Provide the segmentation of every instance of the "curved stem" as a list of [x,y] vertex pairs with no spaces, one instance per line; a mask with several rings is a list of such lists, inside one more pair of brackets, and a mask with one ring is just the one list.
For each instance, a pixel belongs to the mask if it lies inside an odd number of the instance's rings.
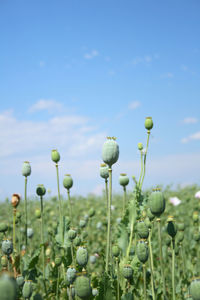
[[144,300],[147,300],[146,285],[146,267],[144,263],[143,265],[143,273],[144,287]]
[[110,168],[108,169],[109,173],[109,189],[108,206],[108,216],[107,233],[107,240],[106,257],[106,271],[108,274],[108,268],[110,253],[110,246],[111,242],[110,238],[111,234],[111,210],[112,194],[112,169]]
[[172,286],[173,300],[175,300],[175,238],[172,238]]
[[28,240],[27,237],[27,217],[28,219],[27,214],[27,176],[25,176],[25,191],[24,195],[25,205],[25,245],[27,249]]
[[146,171],[146,160],[148,148],[149,143],[150,131],[147,131],[147,139],[146,150],[144,156],[144,166],[142,180],[140,184],[140,189],[142,189],[142,187]]
[[165,300],[166,296],[165,280],[164,271],[163,262],[162,251],[162,247],[161,232],[160,220],[158,217],[157,221],[158,227],[158,235],[159,243],[160,259],[161,271],[163,286],[163,297]]
[[16,208],[13,208],[13,247],[15,252],[16,248],[15,250],[16,246],[16,240],[15,235],[16,223],[15,225],[16,217]]
[[60,227],[62,235],[62,242],[64,238],[63,223],[62,208],[62,201],[60,195],[59,179],[58,165],[56,162],[56,166],[55,164],[56,167],[57,181],[58,197],[59,205],[59,211],[60,223]]
[[151,277],[151,282],[152,296],[153,300],[157,299],[155,297],[154,279],[154,268],[153,257],[152,248],[151,241],[152,231],[150,228],[149,233],[149,238],[148,236],[149,243],[150,261]]
[[72,209],[72,204],[70,194],[70,190],[69,189],[67,190],[68,198],[69,206],[70,210],[69,208],[70,212],[70,218],[71,226],[73,226],[73,222]]

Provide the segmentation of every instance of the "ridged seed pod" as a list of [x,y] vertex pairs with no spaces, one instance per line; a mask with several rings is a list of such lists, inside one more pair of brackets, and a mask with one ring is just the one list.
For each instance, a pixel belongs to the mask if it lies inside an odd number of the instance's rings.
[[147,239],[149,235],[149,230],[147,226],[144,221],[139,221],[137,224],[137,230],[138,234],[141,239]]
[[67,279],[71,285],[75,280],[76,278],[76,269],[72,267],[69,267],[67,270],[66,275]]
[[124,187],[128,185],[129,181],[129,180],[128,176],[124,173],[121,173],[119,177],[119,184]]
[[145,127],[147,130],[151,130],[153,127],[153,122],[152,117],[146,117],[145,122]]
[[35,212],[35,217],[39,219],[40,217],[41,219],[41,213],[40,209],[36,209]]
[[129,279],[131,279],[133,275],[133,270],[131,266],[132,265],[127,265],[129,264],[125,265],[124,265],[122,269],[122,273],[124,277],[124,278]]
[[55,264],[57,267],[61,265],[62,261],[62,258],[60,256],[56,256],[55,259]]
[[112,248],[112,253],[114,257],[118,257],[120,254],[120,249],[118,245],[114,245]]
[[22,294],[25,299],[28,298],[28,300],[31,296],[33,291],[32,281],[25,281],[24,286],[23,284]]
[[92,292],[91,284],[90,283],[90,279],[88,277],[84,276],[80,276],[76,278],[75,283],[75,291],[76,295],[82,299],[88,299]]
[[89,259],[91,264],[95,264],[97,259],[95,255],[91,255]]
[[21,212],[19,211],[17,211],[16,214],[17,219],[21,219]]
[[0,232],[4,233],[5,232],[8,230],[8,225],[5,223],[0,223]]
[[95,211],[94,208],[90,208],[88,213],[89,215],[89,217],[93,217],[95,215]]
[[73,180],[70,174],[66,174],[64,177],[63,182],[64,189],[65,187],[68,191],[73,185]]
[[31,228],[27,228],[27,236],[28,238],[32,238],[34,233],[33,229]]
[[78,264],[83,267],[86,266],[86,265],[88,261],[88,252],[86,248],[84,247],[79,247],[77,250],[76,255],[76,259]]
[[18,194],[13,194],[11,199],[11,203],[14,208],[17,208],[18,204],[19,206],[20,200],[20,195]]
[[80,246],[81,242],[81,238],[78,236],[77,235],[73,242],[74,245],[76,246]]
[[138,150],[141,150],[139,151],[143,150],[143,145],[140,141],[138,144]]
[[25,161],[22,166],[22,175],[26,177],[29,176],[30,176],[31,172],[31,166],[29,162],[27,161]]
[[60,155],[58,151],[56,150],[52,150],[51,154],[51,158],[53,162],[58,163],[60,160]]
[[111,168],[114,163],[116,163],[119,157],[119,147],[115,140],[115,138],[110,138],[110,136],[104,144],[103,143],[102,154],[102,158],[105,163]]
[[86,220],[80,220],[79,224],[80,228],[85,228],[87,224]]
[[172,237],[170,238],[174,238],[176,236],[177,232],[177,227],[175,222],[172,216],[169,216],[167,220],[167,230],[168,234]]
[[38,184],[36,190],[36,194],[39,196],[44,196],[46,192],[46,189],[43,184]]
[[24,277],[22,275],[18,275],[16,278],[16,282],[19,287],[23,286],[24,282]]
[[13,245],[12,241],[8,240],[3,240],[2,245],[2,252],[8,256],[13,252]]
[[1,263],[2,267],[6,268],[8,264],[8,260],[7,255],[6,257],[5,255],[1,257]]
[[93,288],[92,290],[92,294],[93,296],[97,296],[99,293],[97,288]]
[[71,241],[74,240],[77,234],[76,230],[72,229],[71,228],[68,232],[68,237]]
[[17,298],[17,291],[15,281],[10,277],[6,274],[3,274],[0,278],[0,299],[5,300],[16,300]]
[[146,243],[144,242],[146,241],[140,240],[137,245],[136,252],[137,256],[141,263],[142,261],[143,265],[148,259],[148,247]]
[[165,200],[163,194],[160,189],[154,189],[149,198],[149,206],[152,214],[158,217],[164,212],[165,208]]
[[105,164],[101,164],[100,167],[100,176],[105,179],[107,179],[109,177],[108,166]]
[[193,300],[200,300],[200,278],[196,278],[192,280],[190,287],[190,293],[192,297]]

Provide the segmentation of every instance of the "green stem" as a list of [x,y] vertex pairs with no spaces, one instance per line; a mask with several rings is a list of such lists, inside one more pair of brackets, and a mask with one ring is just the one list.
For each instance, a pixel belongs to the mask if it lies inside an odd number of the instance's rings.
[[[130,227],[130,232],[129,243],[126,254],[126,257],[128,260],[129,256],[129,255],[132,243],[134,230],[135,217],[135,213],[134,211],[134,216],[132,216],[132,219]],[[134,201],[135,203],[136,198],[135,200],[136,195],[135,195],[132,201]],[[135,208],[135,204],[134,202],[134,206]]]
[[120,275],[119,268],[119,262],[117,257],[116,259],[117,273],[117,300],[120,300],[120,296],[119,283],[120,277],[119,279]]
[[107,240],[106,257],[106,271],[108,274],[108,267],[110,255],[110,248],[111,240],[110,242],[111,230],[111,210],[112,194],[112,169],[110,168],[108,169],[109,173],[109,189],[108,206],[108,216],[107,233]]
[[126,188],[124,185],[123,190],[124,190],[123,199],[123,217],[125,213],[126,201]]
[[57,279],[56,292],[56,300],[59,300],[59,283],[60,271],[58,266],[57,275]]
[[69,300],[73,300],[72,293],[72,285],[70,283],[70,289],[69,296]]
[[147,139],[146,150],[144,156],[144,164],[143,173],[142,180],[140,184],[140,189],[142,189],[142,187],[146,171],[146,160],[148,148],[149,143],[150,131],[147,131]]
[[143,153],[141,149],[140,153],[141,157],[141,170],[138,184],[140,186],[142,176],[144,167],[143,157]]
[[166,299],[166,295],[165,280],[164,271],[163,262],[162,251],[162,247],[161,232],[160,220],[158,217],[157,221],[158,227],[158,231],[159,247],[160,257],[161,273],[163,285],[163,298]]
[[24,195],[25,203],[25,245],[27,249],[28,240],[27,237],[27,217],[28,219],[27,214],[27,176],[25,176],[25,191]]
[[147,300],[146,285],[146,267],[144,263],[143,265],[143,273],[144,287],[144,300]]
[[73,222],[72,207],[72,203],[70,195],[70,190],[69,189],[67,190],[68,198],[69,206],[70,210],[69,208],[70,212],[70,220],[71,226],[73,226]]
[[152,231],[150,228],[149,233],[149,238],[148,236],[149,244],[150,260],[151,277],[151,282],[152,296],[153,300],[157,299],[156,298],[155,295],[154,280],[154,268],[153,257],[152,248],[151,241]]
[[44,197],[40,196],[41,212],[41,236],[42,252],[42,257],[43,273],[43,279],[45,282],[45,253],[44,249],[45,251],[44,246],[44,226],[43,211],[43,198]]
[[14,252],[16,247],[16,241],[15,234],[16,230],[15,232],[16,226],[15,222],[16,220],[16,208],[13,208],[13,244]]
[[108,212],[108,180],[106,177],[105,182],[105,186],[106,198],[107,210]]
[[183,270],[184,277],[186,273],[185,264],[184,250],[184,246],[183,248],[181,243],[180,245],[181,255],[182,258]]
[[56,166],[57,182],[58,195],[59,207],[59,212],[60,222],[60,226],[62,237],[62,241],[64,240],[64,236],[63,223],[62,207],[62,201],[60,195],[59,179],[59,176],[58,165],[57,162],[55,166]]
[[74,256],[73,245],[73,241],[71,241],[71,250],[72,262],[73,266],[74,264]]
[[173,300],[175,300],[175,238],[172,238],[172,288],[173,296]]

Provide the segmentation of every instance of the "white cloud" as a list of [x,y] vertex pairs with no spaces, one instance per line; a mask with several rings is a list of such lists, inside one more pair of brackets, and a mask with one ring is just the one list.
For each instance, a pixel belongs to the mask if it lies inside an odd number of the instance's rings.
[[162,73],[161,78],[173,78],[174,76],[174,74],[170,72],[168,72],[163,74]]
[[45,62],[44,61],[40,61],[39,63],[40,67],[44,67],[45,66]]
[[105,188],[105,186],[101,184],[99,184],[95,186],[91,193],[97,196],[101,196],[103,191]]
[[88,59],[92,59],[98,56],[99,54],[100,53],[96,50],[91,50],[93,51],[84,54],[84,58],[90,60]]
[[188,69],[189,68],[185,65],[181,65],[181,70],[183,71],[187,71]]
[[188,117],[184,119],[183,122],[185,124],[194,124],[198,122],[198,119],[194,117]]
[[136,56],[133,60],[132,58],[131,64],[135,66],[139,64],[143,64],[148,65],[154,61],[152,60],[156,60],[159,59],[159,55],[157,54],[153,54],[155,55],[148,55],[140,56]]
[[45,111],[45,110],[49,112],[51,112],[60,111],[62,108],[62,104],[52,99],[41,99],[39,100],[35,103],[35,104],[30,107],[29,112]]
[[193,134],[188,136],[189,137],[182,138],[181,142],[183,143],[187,143],[191,141],[198,140],[200,140],[200,131],[198,132],[197,132]]
[[131,101],[133,102],[129,103],[129,108],[130,110],[134,110],[138,108],[140,105],[141,107],[141,102],[137,101]]

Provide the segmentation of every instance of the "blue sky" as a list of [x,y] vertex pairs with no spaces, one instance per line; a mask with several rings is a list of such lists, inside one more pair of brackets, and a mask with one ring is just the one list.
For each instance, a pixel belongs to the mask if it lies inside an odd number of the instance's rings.
[[146,137],[144,122],[146,116],[152,116],[154,121],[148,157],[146,187],[158,184],[182,184],[199,183],[200,157],[200,31],[200,21],[199,16],[200,4],[198,0],[164,1],[93,1],[53,1],[19,0],[8,1],[2,0],[0,4],[0,140],[1,147],[0,156],[0,171],[1,175],[0,196],[2,198],[16,192],[23,193],[23,179],[21,175],[21,165],[24,160],[30,160],[32,167],[29,188],[30,193],[34,194],[36,185],[42,183],[56,193],[55,168],[50,158],[51,150],[57,148],[61,153],[60,174],[61,180],[65,173],[71,173],[74,179],[73,194],[100,193],[104,184],[99,176],[99,165],[101,161],[101,149],[106,136],[116,136],[120,149],[120,160],[114,167],[114,189],[119,192],[118,177],[121,172],[126,172],[130,176],[139,174],[139,154],[137,150],[137,142],[145,143]]

